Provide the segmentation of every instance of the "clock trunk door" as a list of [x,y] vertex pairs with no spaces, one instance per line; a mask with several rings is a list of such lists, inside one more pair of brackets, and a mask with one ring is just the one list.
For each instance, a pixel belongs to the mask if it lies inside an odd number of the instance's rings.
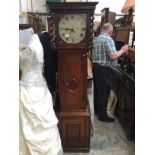
[[61,111],[83,110],[86,109],[86,98],[87,74],[87,61],[86,54],[82,54],[81,52],[77,51],[70,52],[64,51],[63,53],[59,54],[59,90],[61,98],[60,99],[61,107]]

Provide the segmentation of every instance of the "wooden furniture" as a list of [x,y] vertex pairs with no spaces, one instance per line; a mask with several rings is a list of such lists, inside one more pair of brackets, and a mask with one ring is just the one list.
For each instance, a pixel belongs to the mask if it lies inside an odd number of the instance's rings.
[[89,106],[87,98],[87,53],[91,50],[92,46],[93,32],[93,28],[94,10],[97,2],[76,2],[58,3],[47,3],[49,8],[50,14],[50,18],[48,18],[49,26],[49,33],[51,37],[51,45],[57,49],[58,55],[58,85],[60,101],[60,111],[57,116],[59,120],[59,128],[62,141],[63,148],[65,152],[89,152],[90,146],[90,141],[91,123]]
[[116,13],[109,10],[109,8],[105,8],[101,10],[101,21],[97,28],[95,32],[96,36],[98,36],[100,34],[102,26],[104,25],[102,24],[108,23],[112,23],[110,24],[114,25],[116,16]]
[[124,43],[124,44],[128,44],[130,48],[131,46],[133,48],[134,47],[135,35],[135,28],[132,26],[127,26],[125,27],[116,27],[114,31],[115,31],[114,34],[115,32],[114,39],[117,44],[118,41]]
[[102,13],[101,18],[101,26],[103,26],[103,24],[109,22],[107,23],[112,23],[110,24],[114,25],[116,16],[116,13],[109,10],[109,8],[105,8],[101,10],[101,15]]
[[128,139],[129,140],[130,140],[134,139],[135,135],[135,81],[133,77],[129,74],[119,67],[118,66],[119,74],[118,73],[114,76],[117,76],[113,78],[115,78],[114,84],[115,82],[114,88],[115,94],[116,94],[118,99],[115,110],[115,114],[118,119],[120,122],[123,128]]
[[118,64],[119,75],[114,75],[117,77],[114,77],[115,81],[114,82],[114,89],[116,94],[118,98],[118,101],[116,105],[115,114],[119,120],[123,127],[128,139],[130,140],[134,139],[135,135],[135,47],[134,42],[135,38],[134,27],[128,26],[124,27],[117,27],[115,30],[115,42],[117,50],[119,50],[123,44],[128,44],[129,46],[128,54],[126,55],[121,56],[118,60]]
[[45,26],[42,22],[41,18],[42,14],[44,16],[48,15],[45,13],[39,13],[31,12],[27,12],[27,15],[29,23],[33,25],[33,29],[34,28],[36,33],[39,34],[43,31],[45,31]]
[[19,24],[19,28],[20,30],[27,29],[32,27],[33,29],[33,24],[27,23],[29,24]]
[[128,53],[127,57],[130,59],[135,60],[135,48],[130,48],[128,49]]

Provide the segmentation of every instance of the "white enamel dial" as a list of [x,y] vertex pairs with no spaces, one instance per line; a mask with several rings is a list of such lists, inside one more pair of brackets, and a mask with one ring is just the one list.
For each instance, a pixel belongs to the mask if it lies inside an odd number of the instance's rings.
[[85,15],[81,14],[83,15],[75,14],[68,14],[64,16],[63,16],[60,21],[59,26],[59,34],[62,40],[66,42],[66,43],[75,44],[81,42],[84,38],[86,34],[86,28]]

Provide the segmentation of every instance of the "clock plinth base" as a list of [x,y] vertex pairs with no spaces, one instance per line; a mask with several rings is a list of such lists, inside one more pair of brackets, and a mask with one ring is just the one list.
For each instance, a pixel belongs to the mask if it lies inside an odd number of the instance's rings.
[[90,148],[90,140],[91,122],[90,115],[88,111],[82,111],[80,112],[61,112],[58,114],[59,124],[60,125],[58,125],[61,137],[63,148],[64,152],[89,152]]
[[76,153],[74,152],[79,153],[89,153],[90,152],[90,148],[64,148],[64,150],[62,151],[69,153]]

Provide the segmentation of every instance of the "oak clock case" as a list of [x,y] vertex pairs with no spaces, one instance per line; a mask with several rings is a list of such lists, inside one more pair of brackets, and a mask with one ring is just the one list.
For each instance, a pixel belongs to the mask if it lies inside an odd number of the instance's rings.
[[74,44],[79,43],[85,38],[86,34],[86,14],[67,14],[63,16],[62,16],[59,23],[59,28],[58,32],[59,30],[59,35],[61,39],[61,43],[63,40],[65,43]]
[[60,104],[60,111],[57,115],[59,120],[59,129],[61,137],[64,152],[89,152],[90,148],[90,143],[91,123],[89,105],[87,98],[87,54],[92,46],[93,36],[93,24],[94,12],[97,2],[67,2],[61,3],[53,3],[49,4],[50,11],[51,13],[48,25],[49,25],[49,33],[51,37],[51,41],[52,45],[56,47],[58,55],[58,88]]

